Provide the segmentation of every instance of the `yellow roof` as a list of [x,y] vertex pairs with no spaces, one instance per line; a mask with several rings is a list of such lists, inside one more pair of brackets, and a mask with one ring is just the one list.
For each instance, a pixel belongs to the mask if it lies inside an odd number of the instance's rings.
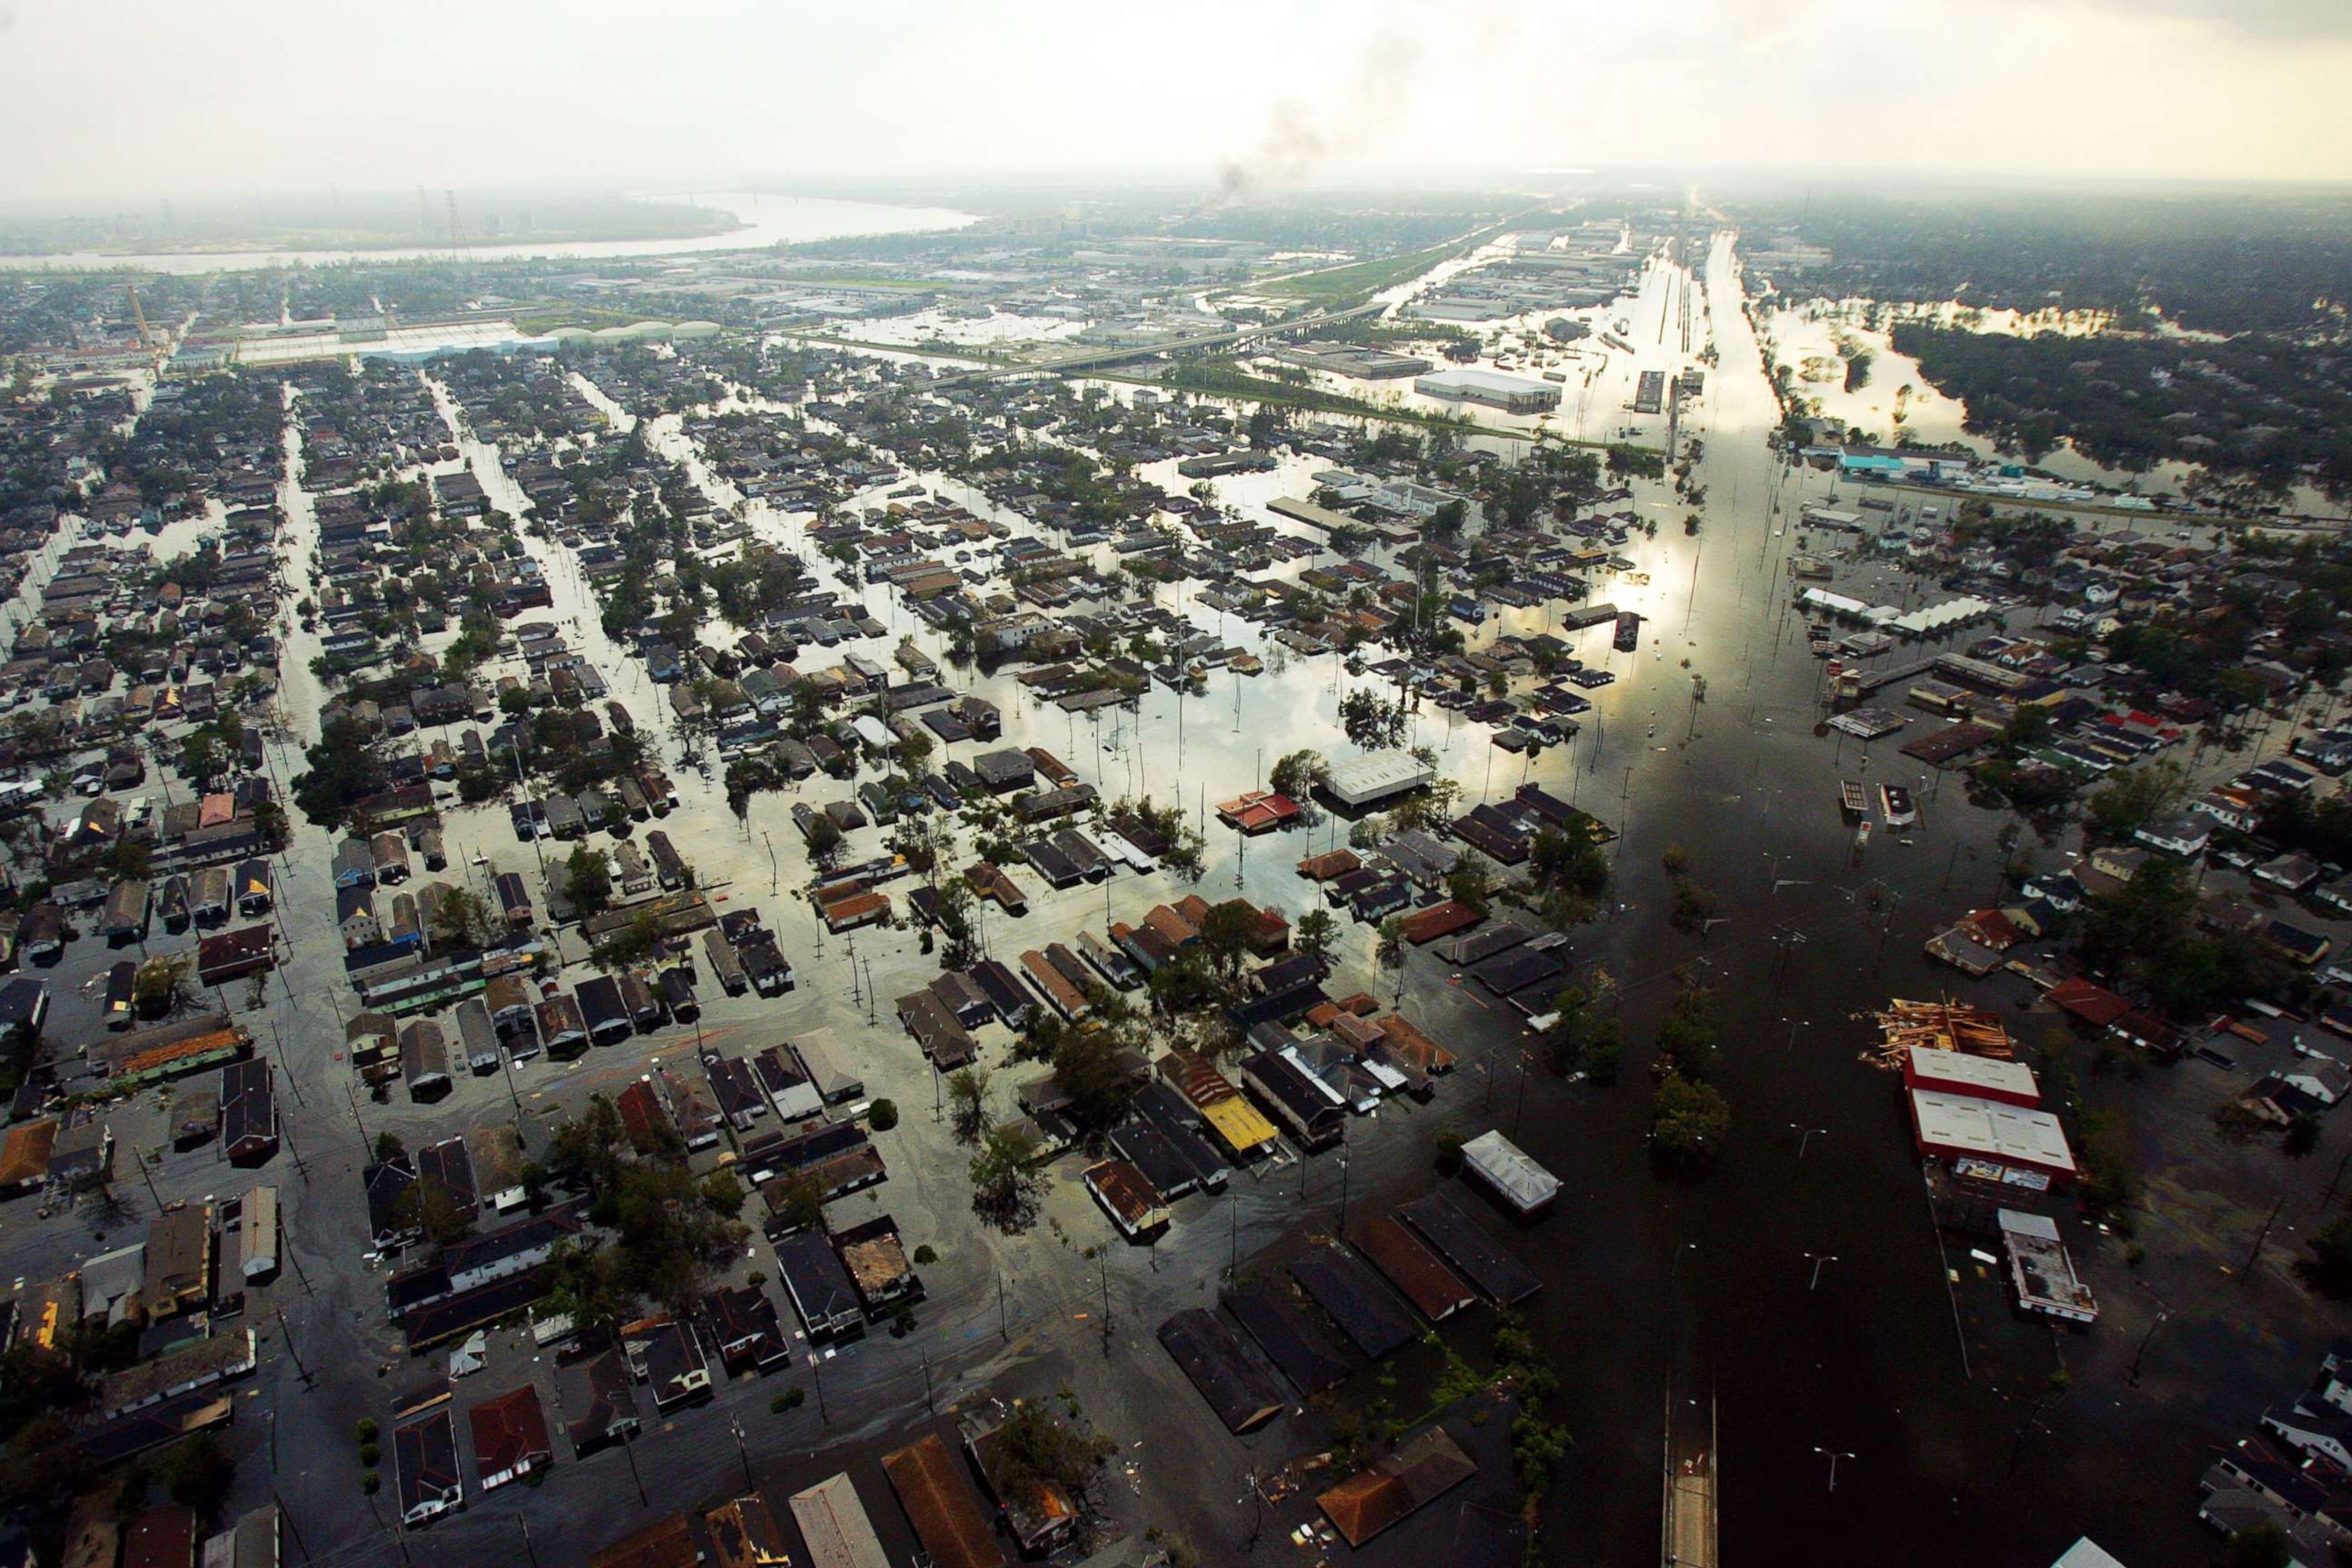
[[1215,1101],[1202,1109],[1201,1113],[1212,1131],[1235,1153],[1244,1153],[1276,1139],[1278,1133],[1273,1124],[1242,1096],[1234,1095]]

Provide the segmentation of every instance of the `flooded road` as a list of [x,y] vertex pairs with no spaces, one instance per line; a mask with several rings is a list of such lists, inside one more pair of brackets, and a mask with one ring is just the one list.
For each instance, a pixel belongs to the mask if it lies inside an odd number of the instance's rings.
[[[2015,1436],[2035,1396],[1968,1364],[1895,1080],[1858,1063],[1869,1007],[1950,989],[1918,945],[1963,905],[1995,896],[2001,816],[1979,810],[1893,749],[1814,735],[1822,674],[1789,607],[1792,519],[1821,477],[1789,475],[1764,440],[1779,416],[1740,304],[1737,254],[1725,237],[1706,262],[1705,324],[1720,357],[1682,426],[1705,443],[1695,478],[1706,492],[1697,533],[1660,486],[1639,489],[1658,536],[1632,542],[1637,574],[1600,582],[1594,594],[1645,616],[1641,647],[1620,653],[1601,627],[1578,638],[1578,655],[1615,673],[1575,742],[1531,760],[1496,753],[1485,729],[1424,706],[1413,734],[1476,799],[1536,782],[1616,826],[1617,888],[1602,920],[1570,933],[1575,961],[1614,978],[1632,1048],[1615,1088],[1562,1083],[1521,1067],[1522,1024],[1419,952],[1406,965],[1406,1011],[1465,1060],[1433,1107],[1385,1106],[1354,1154],[1357,1202],[1402,1201],[1426,1191],[1435,1133],[1498,1125],[1563,1179],[1560,1204],[1517,1247],[1547,1282],[1529,1321],[1562,1376],[1564,1415],[1580,1440],[1546,1509],[1546,1560],[1632,1565],[1657,1562],[1661,1422],[1667,1396],[1718,1401],[1727,1560],[1844,1563],[2043,1564],[2085,1527],[2139,1565],[2194,1561],[2204,1543],[2170,1472],[2100,1463],[2109,1440],[2146,1436],[2136,1413],[2083,1422],[2012,1475]],[[1218,826],[1207,811],[1302,744],[1339,751],[1331,714],[1351,679],[1330,654],[1302,659],[1172,584],[1153,592],[1203,630],[1267,658],[1265,676],[1217,675],[1199,695],[1151,686],[1134,711],[1059,712],[1002,672],[960,669],[952,679],[1004,710],[1006,742],[1045,745],[1110,797],[1152,795],[1206,820],[1205,897],[1233,889],[1297,915],[1312,897],[1293,868],[1300,855],[1345,837],[1338,823],[1250,843]],[[761,1027],[819,1037],[938,973],[910,931],[828,940],[793,889],[805,873],[789,809],[847,793],[827,779],[755,797],[740,822],[693,772],[640,663],[603,636],[592,591],[567,550],[528,537],[556,598],[549,619],[603,670],[655,742],[686,803],[666,826],[720,901],[757,902],[800,970],[800,990],[757,1011]],[[1714,991],[1734,1129],[1720,1168],[1695,1183],[1654,1175],[1647,1154],[1650,1037],[1685,978]],[[1117,1259],[1103,1288],[1144,1321],[1234,1245],[1244,1254],[1320,1214],[1335,1177],[1326,1160],[1249,1191],[1236,1242],[1217,1224],[1185,1223],[1152,1260]],[[744,521],[885,624],[886,635],[842,647],[885,661],[902,636],[944,663],[946,639],[807,547],[808,515],[748,503]],[[983,915],[982,936],[1002,957],[1076,920],[1135,919],[1172,888],[1125,879],[1038,898],[1026,922]],[[994,1279],[1053,1279],[1056,1266],[1035,1238],[992,1239],[937,1281],[936,1310],[986,1329]],[[1920,786],[1921,826],[1858,853],[1836,804],[1838,779],[1892,776]],[[1678,310],[1696,292],[1654,270],[1632,335],[1645,368],[1682,368]],[[1274,496],[1304,493],[1320,459],[1293,456],[1273,471],[1218,480],[1223,504],[1255,519]],[[1704,938],[1671,930],[1670,847],[1722,901]],[[674,416],[651,422],[647,437],[722,504],[735,502]],[[1345,928],[1335,991],[1378,984],[1370,927]],[[497,506],[522,509],[492,447],[467,438],[460,450]],[[925,489],[990,518],[1006,515],[968,485],[924,473]],[[1540,609],[1491,618],[1475,641],[1548,624]],[[625,428],[629,416],[588,378],[580,390]],[[1827,1489],[1825,1451],[1842,1456],[1838,1489]],[[1181,491],[1172,462],[1144,476]],[[1221,1446],[1202,1465],[1244,1461]]]

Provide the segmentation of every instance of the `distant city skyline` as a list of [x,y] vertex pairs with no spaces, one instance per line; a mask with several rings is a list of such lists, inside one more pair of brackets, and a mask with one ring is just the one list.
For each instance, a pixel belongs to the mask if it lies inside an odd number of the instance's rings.
[[2352,9],[2339,0],[1921,0],[1894,14],[1865,0],[1701,0],[1668,11],[1576,0],[1540,5],[1402,0],[1114,8],[1055,0],[1006,7],[885,0],[857,7],[751,5],[748,0],[465,5],[432,0],[385,15],[260,0],[220,11],[142,0],[0,0],[0,137],[17,153],[0,178],[0,202],[121,201],[239,194],[558,184],[674,188],[760,182],[1138,176],[1246,191],[1411,171],[1726,163],[2094,176],[2331,180],[2352,177]]

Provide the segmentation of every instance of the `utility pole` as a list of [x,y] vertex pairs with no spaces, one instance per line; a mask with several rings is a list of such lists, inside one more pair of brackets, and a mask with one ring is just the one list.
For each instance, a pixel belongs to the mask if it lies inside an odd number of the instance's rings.
[[282,1310],[273,1306],[272,1310],[278,1322],[287,1352],[297,1366],[300,1379],[306,1391],[311,1387],[314,1380],[302,1363],[283,1316]]
[[634,1458],[634,1436],[625,1439],[622,1445],[636,1491],[640,1498],[641,1506],[649,1507],[649,1500],[643,1487],[642,1479]]
[[737,1447],[744,1473],[747,1490],[757,1490],[749,1459],[744,1433],[739,1419],[730,1417],[730,1426]]
[[2168,1310],[2159,1304],[2155,1317],[2137,1346],[2127,1371],[2127,1382],[2137,1387],[2141,1377],[2142,1360],[2147,1349],[2158,1331],[2168,1320]]
[[2260,1227],[2247,1258],[2239,1274],[2237,1283],[2242,1289],[2252,1275],[2272,1228],[2285,1202],[2283,1193]]
[[521,1532],[528,1558],[533,1568],[540,1568],[528,1526],[527,1517],[518,1512],[517,1518]]

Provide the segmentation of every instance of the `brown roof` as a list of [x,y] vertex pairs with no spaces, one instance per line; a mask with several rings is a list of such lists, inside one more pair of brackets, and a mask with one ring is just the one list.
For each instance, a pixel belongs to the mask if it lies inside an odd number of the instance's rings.
[[1419,946],[1476,924],[1483,917],[1464,904],[1449,900],[1418,911],[1405,918],[1402,930],[1406,939]]
[[1183,1093],[1196,1107],[1204,1107],[1237,1094],[1239,1090],[1204,1057],[1192,1051],[1172,1050],[1160,1057],[1157,1065],[1161,1077]]
[[793,1562],[784,1550],[781,1533],[766,1501],[756,1493],[733,1500],[704,1513],[704,1522],[711,1542],[715,1563],[722,1568],[775,1568]]
[[198,1519],[192,1509],[177,1504],[166,1504],[147,1510],[131,1526],[124,1545],[122,1568],[189,1568],[194,1558]]
[[1129,1227],[1146,1225],[1155,1209],[1165,1213],[1160,1194],[1139,1168],[1125,1161],[1110,1160],[1088,1167],[1081,1177]]
[[590,1568],[694,1568],[703,1560],[693,1526],[683,1514],[674,1514],[592,1553],[588,1560]]
[[1397,1450],[1318,1496],[1318,1503],[1351,1546],[1358,1547],[1477,1471],[1475,1465],[1441,1426],[1433,1426]]
[[1329,880],[1361,868],[1362,861],[1353,850],[1342,848],[1302,858],[1297,864],[1297,869],[1300,875],[1313,880]]
[[14,1187],[39,1181],[47,1177],[60,1124],[52,1117],[10,1128],[0,1146],[0,1187]]
[[1358,1226],[1349,1240],[1433,1323],[1474,1304],[1472,1293],[1433,1251],[1391,1215],[1382,1213]]
[[1434,1042],[1402,1015],[1392,1013],[1381,1020],[1383,1046],[1424,1072],[1437,1074],[1447,1070],[1455,1063],[1454,1055]]
[[526,1384],[474,1407],[467,1415],[477,1455],[478,1476],[485,1479],[519,1468],[536,1458],[551,1458],[552,1451],[543,1411],[535,1386]]
[[884,1457],[885,1470],[924,1549],[938,1568],[1003,1568],[1005,1559],[967,1475],[948,1447],[934,1435],[928,1434],[915,1443]]

